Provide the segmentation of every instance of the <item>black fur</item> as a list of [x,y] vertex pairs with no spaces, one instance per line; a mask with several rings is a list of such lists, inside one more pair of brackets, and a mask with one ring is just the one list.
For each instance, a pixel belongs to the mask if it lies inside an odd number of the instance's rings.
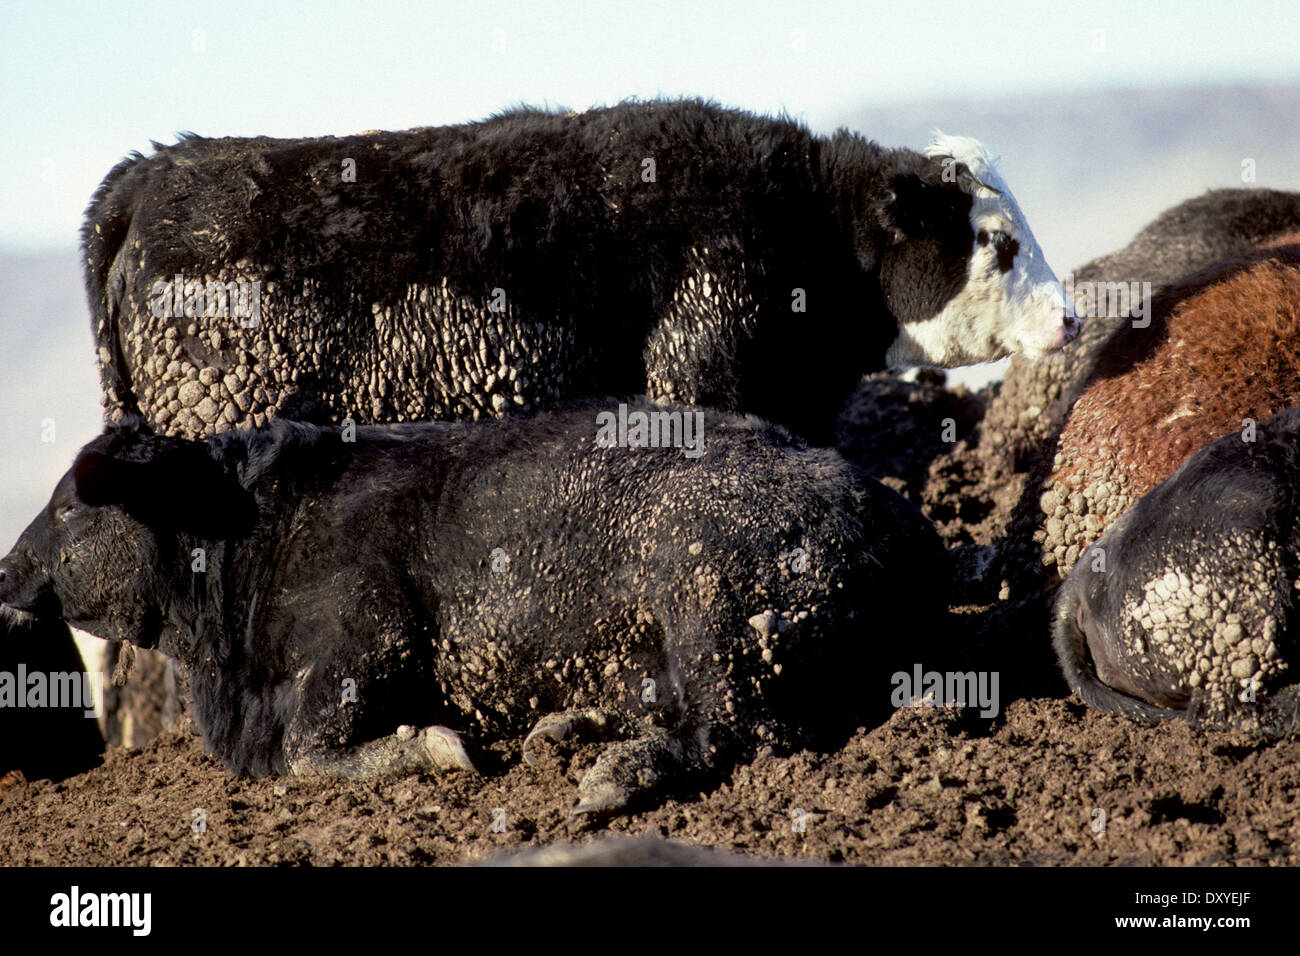
[[[0,599],[21,609],[38,591],[51,593],[65,618],[102,636],[159,648],[190,665],[196,718],[211,748],[234,770],[248,773],[323,772],[357,775],[421,768],[392,756],[407,744],[392,737],[397,726],[446,724],[479,740],[521,734],[547,713],[599,707],[615,715],[650,770],[626,787],[659,791],[751,751],[761,742],[794,747],[850,730],[889,699],[889,672],[914,657],[946,590],[946,564],[936,533],[914,508],[829,450],[807,448],[782,429],[748,418],[708,412],[703,456],[693,460],[678,448],[597,448],[596,413],[618,409],[610,402],[494,422],[362,427],[350,443],[342,430],[281,421],[263,431],[229,430],[209,441],[206,463],[137,425],[115,428],[91,443],[0,568]],[[190,509],[205,512],[206,537],[138,517],[154,488],[216,488],[208,470],[221,471],[230,488],[215,498],[192,498]],[[154,474],[122,484],[114,472],[124,460]],[[256,522],[245,522],[240,495],[256,500]],[[356,702],[342,704],[347,680],[355,681]],[[767,635],[749,620],[771,611]],[[648,679],[660,690],[649,704],[641,694]],[[924,608],[903,598],[924,587]],[[193,556],[202,551],[207,570],[195,574]]]
[[1156,294],[1175,281],[1225,260],[1235,259],[1253,251],[1259,243],[1300,229],[1300,193],[1259,188],[1211,190],[1166,210],[1144,227],[1127,247],[1089,262],[1077,271],[1076,281],[1150,282]]
[[[0,706],[0,776],[17,769],[29,780],[44,778],[58,780],[87,770],[99,763],[104,745],[96,720],[86,714],[85,701],[77,701],[78,706]],[[29,688],[18,685],[19,675],[43,674],[48,686],[54,675],[80,674],[87,671],[67,625],[54,617],[7,620],[0,616],[0,673],[5,673],[20,694]],[[55,702],[48,696],[47,705]]]
[[[1093,546],[1105,554],[1105,570],[1093,570],[1093,550],[1084,553],[1062,586],[1054,614],[1054,645],[1067,682],[1089,705],[1151,723],[1180,715],[1197,722],[1240,724],[1270,734],[1300,733],[1297,699],[1296,581],[1300,581],[1300,409],[1291,409],[1259,424],[1253,442],[1234,432],[1197,452],[1172,476],[1143,497]],[[1279,676],[1257,689],[1256,700],[1240,700],[1237,683],[1227,682],[1216,702],[1176,664],[1189,650],[1196,659],[1225,653],[1213,643],[1222,639],[1223,623],[1207,619],[1198,624],[1191,642],[1164,644],[1152,640],[1152,630],[1138,623],[1130,609],[1149,583],[1171,568],[1179,569],[1189,580],[1234,595],[1224,613],[1240,613],[1247,640],[1262,636],[1268,618],[1276,628],[1275,645],[1283,666]],[[1276,563],[1259,565],[1254,543],[1276,544]],[[1156,605],[1168,615],[1172,603]]]
[[[550,407],[566,399],[641,392],[699,405],[758,413],[819,442],[829,441],[840,404],[862,374],[882,369],[900,323],[932,317],[963,286],[973,237],[969,221],[973,183],[964,166],[946,183],[941,163],[909,150],[887,149],[848,132],[819,138],[800,125],[689,100],[624,104],[574,115],[519,109],[473,124],[347,137],[292,140],[186,138],[149,156],[133,155],[113,169],[92,198],[83,232],[88,290],[109,406],[160,425],[161,396],[142,401],[143,392],[184,381],[148,370],[167,324],[179,331],[180,353],[165,356],[228,373],[250,352],[274,398],[244,400],[239,420],[255,420],[267,406],[298,420],[380,422],[494,415],[493,396],[510,392],[511,409]],[[216,319],[154,321],[147,313],[153,281],[209,275],[243,261],[247,274],[277,287],[264,295],[266,321],[253,332]],[[437,287],[443,280],[466,307],[405,302],[409,286]],[[190,419],[186,408],[167,419],[166,430],[192,437],[228,420]],[[498,318],[486,306],[494,288],[504,289],[510,310]],[[487,386],[502,351],[516,378]],[[689,286],[704,270],[715,276],[712,301]],[[201,342],[198,333],[213,327],[225,334],[220,348]],[[289,346],[271,369],[270,331]],[[394,310],[391,328],[380,329],[371,308]],[[488,363],[477,379],[466,370],[485,347]],[[341,182],[342,164],[356,161],[356,182]],[[791,312],[796,288],[804,291],[806,312]],[[655,162],[655,181],[643,180],[647,158]]]

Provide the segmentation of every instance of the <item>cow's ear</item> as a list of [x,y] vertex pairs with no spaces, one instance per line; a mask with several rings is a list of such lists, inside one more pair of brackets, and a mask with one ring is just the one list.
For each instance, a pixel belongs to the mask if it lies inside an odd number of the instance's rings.
[[921,235],[925,229],[925,210],[928,204],[927,192],[930,188],[917,175],[908,173],[893,176],[887,191],[877,208],[877,219],[891,236],[895,243]]
[[125,462],[100,452],[86,452],[78,457],[73,468],[73,473],[77,497],[86,504],[97,507],[115,505],[125,505],[144,477],[140,469],[147,467],[135,462]]
[[78,497],[87,504],[94,506],[117,506],[151,525],[217,539],[240,536],[246,533],[255,521],[256,509],[252,495],[213,460],[202,445],[186,444],[160,449],[147,461],[126,461],[98,452],[87,452],[80,456],[74,466],[74,479]]
[[951,163],[951,167],[944,170],[943,177],[945,182],[952,181],[965,193],[974,196],[988,193],[999,194],[997,190],[978,179],[966,164],[957,160],[947,159],[945,163]]

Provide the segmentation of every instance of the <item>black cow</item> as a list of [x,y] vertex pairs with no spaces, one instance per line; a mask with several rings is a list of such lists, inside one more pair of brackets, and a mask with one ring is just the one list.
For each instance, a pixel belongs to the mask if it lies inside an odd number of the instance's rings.
[[1300,409],[1292,409],[1211,443],[1191,457],[1171,477],[1140,499],[1079,561],[1061,588],[1055,611],[1055,649],[1069,685],[1091,706],[1150,722],[1181,715],[1204,725],[1229,725],[1271,736],[1300,733],[1300,683],[1297,679],[1297,590],[1300,580]]
[[[47,778],[57,780],[85,771],[98,764],[105,745],[93,711],[93,686],[97,673],[89,676],[67,625],[55,617],[9,620],[0,612],[0,778],[17,771],[28,779]],[[5,778],[17,782],[18,776]]]
[[1074,282],[1150,282],[1155,295],[1176,281],[1222,261],[1244,257],[1269,240],[1300,230],[1300,192],[1247,187],[1211,190],[1166,209],[1142,229],[1127,246],[1093,260],[1078,269]]
[[599,733],[618,737],[579,785],[581,812],[615,811],[640,795],[662,792],[764,744],[793,747],[848,729],[888,696],[891,648],[912,661],[930,609],[944,608],[945,559],[934,529],[909,504],[826,449],[807,449],[779,428],[751,419],[637,403],[594,405],[492,422],[324,428],[281,420],[268,430],[229,430],[202,443],[155,435],[132,421],[90,442],[0,568],[0,601],[20,611],[50,611],[103,638],[158,648],[190,665],[195,717],[211,749],[235,771],[356,777],[471,765],[457,732],[484,738],[527,734],[524,755],[535,753],[538,739]]
[[517,109],[480,123],[318,139],[184,139],[145,158],[135,153],[112,170],[92,199],[83,233],[88,289],[105,395],[112,417],[137,412],[157,430],[190,439],[236,424],[261,425],[276,414],[311,422],[385,422],[488,417],[576,398],[645,392],[656,398],[760,414],[818,442],[830,443],[838,408],[863,373],[904,365],[955,366],[1059,349],[1079,326],[1019,207],[984,148],[973,139],[939,135],[925,153],[885,148],[846,131],[820,138],[794,122],[685,101],[632,103],[572,115]]

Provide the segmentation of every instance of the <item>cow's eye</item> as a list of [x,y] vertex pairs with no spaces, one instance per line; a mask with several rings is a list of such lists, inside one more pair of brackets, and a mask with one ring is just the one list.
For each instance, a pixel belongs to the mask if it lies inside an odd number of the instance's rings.
[[65,522],[76,517],[81,513],[81,509],[79,505],[75,503],[70,503],[59,506],[55,511],[54,517],[57,522]]
[[980,229],[977,234],[977,241],[979,245],[983,246],[988,244],[990,240],[990,235],[988,231],[983,229]]
[[1019,244],[1017,240],[1002,231],[993,234],[993,243],[996,254],[999,271],[1005,273],[1010,271],[1013,265],[1014,259],[1019,250]]

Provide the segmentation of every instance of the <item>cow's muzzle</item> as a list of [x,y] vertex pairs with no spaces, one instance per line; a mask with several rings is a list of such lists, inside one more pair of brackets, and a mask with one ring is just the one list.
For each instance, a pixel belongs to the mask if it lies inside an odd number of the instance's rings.
[[1082,319],[1072,311],[1067,311],[1063,320],[1064,334],[1064,343],[1069,343],[1079,336],[1082,328]]
[[15,610],[32,613],[48,609],[50,594],[49,588],[40,585],[39,575],[34,574],[29,562],[21,556],[12,553],[0,561],[0,603]]

